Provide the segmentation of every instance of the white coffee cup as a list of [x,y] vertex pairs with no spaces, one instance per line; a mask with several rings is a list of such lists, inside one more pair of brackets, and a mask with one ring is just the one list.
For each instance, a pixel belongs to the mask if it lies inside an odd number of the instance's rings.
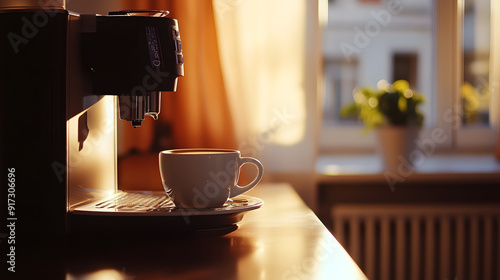
[[[201,149],[179,149],[163,151],[159,153],[159,164],[160,172],[164,188],[167,194],[172,198],[175,205],[181,208],[214,208],[222,206],[228,199],[236,196],[248,191],[257,185],[263,176],[263,167],[260,161],[254,158],[248,157],[241,157],[240,152],[236,150],[200,148]],[[258,173],[255,179],[246,186],[237,186],[241,166],[250,163],[257,167]]]

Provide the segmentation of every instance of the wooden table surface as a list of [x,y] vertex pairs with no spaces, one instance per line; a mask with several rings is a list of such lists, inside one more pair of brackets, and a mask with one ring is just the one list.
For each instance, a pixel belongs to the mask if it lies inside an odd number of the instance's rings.
[[346,252],[315,215],[302,201],[289,184],[261,184],[247,194],[264,200],[264,207],[246,213],[237,230],[222,236],[212,236],[156,237],[137,239],[129,239],[118,236],[104,245],[94,247],[87,245],[73,248],[71,257],[67,263],[67,279],[150,279],[269,279],[275,280],[288,279],[292,280],[307,279],[367,279]]

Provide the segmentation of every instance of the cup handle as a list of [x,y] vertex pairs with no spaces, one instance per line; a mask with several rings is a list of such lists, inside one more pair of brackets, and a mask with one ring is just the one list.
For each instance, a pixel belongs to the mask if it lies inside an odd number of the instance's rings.
[[254,187],[259,183],[262,178],[263,174],[263,167],[262,163],[258,160],[254,158],[248,157],[243,157],[239,159],[239,170],[245,163],[250,163],[256,166],[258,170],[258,173],[255,179],[247,185],[246,186],[242,186],[236,185],[231,188],[230,194],[230,198],[231,198],[244,193],[248,191]]

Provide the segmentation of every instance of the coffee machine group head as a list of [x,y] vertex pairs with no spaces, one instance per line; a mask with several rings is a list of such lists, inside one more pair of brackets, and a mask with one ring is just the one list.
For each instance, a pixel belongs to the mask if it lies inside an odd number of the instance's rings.
[[119,109],[120,119],[130,121],[134,127],[140,126],[146,114],[156,120],[160,111],[160,91],[176,91],[178,77],[184,75],[183,62],[183,57],[177,20],[165,16],[169,13],[165,11],[143,10],[135,10],[133,11],[124,11],[110,12],[109,16],[81,15],[82,27],[83,57],[86,65],[90,71],[93,84],[93,93],[100,95],[117,95],[119,100]]

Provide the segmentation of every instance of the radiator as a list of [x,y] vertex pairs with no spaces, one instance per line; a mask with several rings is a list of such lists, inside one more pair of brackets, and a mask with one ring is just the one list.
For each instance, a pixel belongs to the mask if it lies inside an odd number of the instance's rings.
[[333,233],[370,280],[395,280],[417,279],[434,280],[479,280],[500,279],[500,205],[345,205],[332,206],[331,214],[333,221]]

